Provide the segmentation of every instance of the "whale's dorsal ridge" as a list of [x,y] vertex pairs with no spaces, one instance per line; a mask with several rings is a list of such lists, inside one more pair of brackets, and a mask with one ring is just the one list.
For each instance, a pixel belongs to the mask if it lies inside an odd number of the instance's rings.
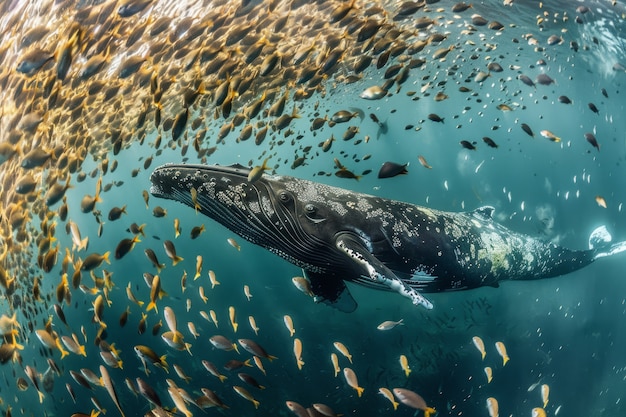
[[483,206],[474,210],[472,213],[481,217],[485,219],[489,219],[492,220],[495,209],[493,206]]

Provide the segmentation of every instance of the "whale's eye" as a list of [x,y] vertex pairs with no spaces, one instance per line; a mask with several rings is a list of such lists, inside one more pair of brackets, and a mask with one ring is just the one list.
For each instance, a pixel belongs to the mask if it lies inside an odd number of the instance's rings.
[[305,206],[305,210],[307,215],[311,215],[316,213],[317,209],[313,204],[306,204]]
[[283,191],[279,193],[279,200],[284,203],[289,202],[291,198],[289,194],[285,191]]

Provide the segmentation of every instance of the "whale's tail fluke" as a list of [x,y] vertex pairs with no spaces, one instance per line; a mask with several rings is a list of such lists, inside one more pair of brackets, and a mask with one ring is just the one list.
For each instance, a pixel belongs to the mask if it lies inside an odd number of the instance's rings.
[[613,255],[621,252],[626,251],[626,241],[619,242],[612,244],[612,237],[604,225],[602,225],[594,230],[589,237],[589,249],[595,251],[594,259]]

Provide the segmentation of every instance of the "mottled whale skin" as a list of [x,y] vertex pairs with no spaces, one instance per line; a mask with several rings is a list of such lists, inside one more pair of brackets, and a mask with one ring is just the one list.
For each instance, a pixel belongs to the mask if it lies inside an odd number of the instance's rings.
[[[493,220],[493,207],[482,207],[470,212],[446,212],[365,194],[289,176],[264,175],[252,184],[247,181],[250,169],[237,164],[229,166],[181,165],[169,164],[157,168],[151,175],[151,192],[154,196],[178,201],[198,210],[244,238],[284,258],[304,270],[317,299],[348,313],[357,307],[343,281],[348,281],[398,292],[430,310],[433,304],[421,294],[498,285],[501,280],[532,280],[563,275],[587,266],[597,258],[626,250],[626,241],[610,245],[611,237],[602,225],[591,234],[589,250],[571,250],[511,231]],[[197,192],[197,200],[192,199],[192,188]]]

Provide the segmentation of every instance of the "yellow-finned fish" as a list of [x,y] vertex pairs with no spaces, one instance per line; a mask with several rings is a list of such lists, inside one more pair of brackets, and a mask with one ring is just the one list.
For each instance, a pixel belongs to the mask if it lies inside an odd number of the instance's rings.
[[478,336],[473,336],[472,341],[477,350],[481,353],[481,357],[484,361],[486,354],[484,343],[480,337]]
[[233,386],[233,389],[242,397],[251,402],[252,402],[255,407],[255,409],[258,409],[260,402],[254,398],[253,397],[245,388],[238,386]]
[[397,410],[399,403],[395,400],[393,395],[389,389],[385,387],[380,387],[378,391],[380,395],[382,395],[392,404],[394,411]]
[[[532,409],[531,417],[546,417],[546,411],[544,410],[545,409],[540,407],[536,407]],[[556,416],[556,411],[555,414]]]
[[169,367],[166,361],[166,355],[158,356],[150,347],[143,345],[134,345],[134,350],[137,355],[142,361],[146,373],[148,373],[147,366],[147,362],[148,362],[164,370],[169,373]]
[[236,321],[236,314],[235,307],[233,306],[229,306],[229,315],[231,326],[232,327],[234,332],[236,333],[238,328],[238,324]]
[[120,405],[119,399],[116,391],[112,381],[108,372],[104,365],[100,365],[99,369],[101,374],[102,383],[106,389],[121,415],[122,417],[126,417]]
[[345,367],[343,370],[344,377],[349,386],[356,390],[357,392],[358,397],[362,397],[361,396],[364,391],[364,388],[359,386],[357,377],[354,371],[350,368]]
[[411,370],[409,366],[407,357],[403,354],[402,354],[399,359],[400,364],[405,374],[408,379],[410,372],[411,374]]
[[203,286],[199,286],[198,289],[199,295],[202,300],[205,304],[208,302],[208,298],[205,294],[204,288]]
[[215,273],[213,270],[209,270],[208,273],[209,278],[212,286],[212,290],[216,285],[220,285],[220,283],[221,282],[217,281]]
[[161,283],[159,275],[155,275],[152,281],[150,295],[150,301],[146,308],[146,311],[151,311],[153,308],[158,314],[158,310],[156,304],[157,299],[161,298]]
[[259,328],[256,323],[255,319],[251,314],[248,318],[249,324],[251,328],[255,333],[255,335],[258,335]]
[[487,383],[489,383],[492,381],[493,375],[492,377],[493,373],[491,367],[485,367],[484,370],[484,372],[487,378]]
[[283,319],[284,323],[290,334],[290,338],[291,336],[292,338],[295,333],[296,332],[294,327],[292,318],[288,315],[284,315]]
[[505,345],[500,341],[499,341],[495,343],[496,349],[503,360],[503,367],[509,361],[509,357],[507,353]]
[[410,407],[424,411],[424,417],[428,417],[437,411],[433,408],[428,406],[425,400],[417,393],[413,391],[403,388],[394,388],[393,392],[396,398],[402,403]]
[[486,401],[486,404],[489,414],[490,417],[499,417],[499,407],[498,403],[496,399],[492,397],[488,397]]
[[300,339],[296,338],[294,340],[293,346],[293,350],[297,365],[299,370],[301,370],[304,365],[304,361],[303,361],[301,356],[302,354],[302,343]]
[[335,348],[347,358],[352,365],[352,356],[349,352],[347,348],[343,343],[339,342],[334,342],[333,344]]
[[340,368],[337,355],[333,352],[330,356],[334,371],[334,376],[337,377],[337,375],[341,372],[341,368]]
[[172,241],[166,239],[163,243],[164,248],[167,256],[172,260],[172,265],[174,266],[178,264],[180,262],[184,260],[182,257],[178,256],[176,250],[175,246]]
[[252,297],[252,293],[251,295],[250,289],[248,285],[244,285],[243,290],[244,290],[244,294],[249,302]]
[[201,255],[197,255],[196,260],[196,271],[194,277],[194,281],[198,279],[201,275],[202,268],[203,264],[203,258]]

